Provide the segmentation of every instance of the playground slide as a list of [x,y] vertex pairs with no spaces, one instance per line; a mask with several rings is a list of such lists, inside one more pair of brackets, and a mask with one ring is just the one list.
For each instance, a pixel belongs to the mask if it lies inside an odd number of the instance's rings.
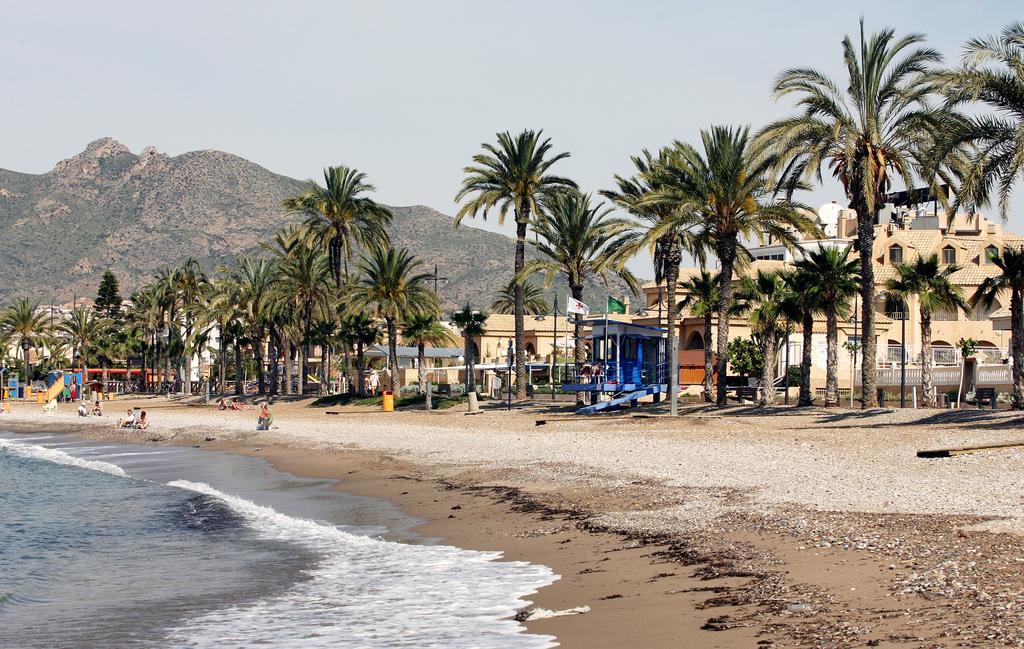
[[51,386],[47,388],[46,397],[45,401],[48,402],[58,397],[62,393],[65,386],[64,379],[64,373],[58,373],[54,382]]
[[614,409],[627,404],[631,407],[638,405],[633,402],[647,396],[662,392],[661,387],[656,385],[651,385],[641,389],[624,393],[613,398],[607,401],[603,401],[577,409],[575,414],[593,414],[610,409]]

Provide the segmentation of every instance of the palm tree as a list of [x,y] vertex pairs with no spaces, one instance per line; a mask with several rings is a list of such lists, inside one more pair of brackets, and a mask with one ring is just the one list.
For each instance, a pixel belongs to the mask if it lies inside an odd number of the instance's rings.
[[932,315],[936,310],[949,309],[967,309],[962,290],[950,280],[950,276],[961,268],[954,264],[941,266],[937,254],[929,257],[919,257],[911,264],[897,264],[895,268],[899,276],[887,281],[887,292],[905,301],[911,296],[916,296],[919,304],[921,326],[922,376],[923,406],[928,407],[935,407],[935,400],[932,379],[931,323]]
[[428,411],[432,408],[430,383],[427,371],[426,346],[437,347],[453,342],[451,332],[438,320],[436,313],[422,313],[413,315],[407,319],[402,331],[403,340],[416,346],[418,354],[417,359],[418,365],[419,391],[425,398],[425,407]]
[[695,232],[697,241],[713,243],[719,263],[719,305],[717,311],[717,382],[716,401],[719,406],[726,404],[726,379],[729,320],[733,289],[733,272],[737,262],[745,252],[742,241],[751,239],[768,240],[791,249],[795,248],[798,233],[817,233],[817,228],[796,203],[771,199],[770,171],[773,161],[750,142],[748,127],[736,128],[716,126],[701,132],[703,154],[690,144],[676,142],[666,164],[657,166],[660,188],[646,201],[656,204],[677,205],[676,210]]
[[703,318],[704,362],[704,376],[703,397],[705,402],[713,402],[713,374],[714,370],[713,361],[713,349],[711,344],[713,332],[712,321],[718,307],[719,301],[718,293],[719,289],[718,275],[710,273],[705,269],[701,268],[700,274],[691,276],[679,286],[687,296],[676,307],[677,313],[685,309],[689,309],[692,316]]
[[[550,287],[556,274],[565,274],[571,296],[576,300],[582,300],[585,283],[593,277],[599,277],[607,288],[612,274],[624,280],[634,293],[639,293],[639,282],[629,270],[614,263],[619,253],[617,238],[632,228],[632,222],[609,218],[611,209],[603,208],[603,204],[591,205],[591,197],[574,190],[557,193],[544,201],[543,210],[535,219],[534,230],[538,237],[532,244],[542,256],[527,262],[522,271],[522,278],[537,272],[545,273],[545,286]],[[584,360],[581,318],[576,318],[574,326],[574,364],[579,368]],[[583,392],[577,394],[577,402],[582,404]]]
[[438,306],[436,297],[428,286],[428,281],[433,275],[417,271],[422,262],[405,249],[388,248],[376,248],[363,257],[359,265],[360,275],[349,298],[349,310],[355,313],[369,311],[376,317],[383,320],[387,331],[389,350],[390,383],[391,391],[395,391],[398,377],[397,339],[399,326],[408,318],[418,314],[437,313]]
[[508,132],[497,134],[498,145],[482,144],[484,152],[473,156],[474,165],[464,168],[465,178],[455,200],[459,201],[471,197],[459,210],[454,220],[457,226],[466,215],[474,217],[480,213],[485,220],[492,207],[498,209],[498,223],[503,223],[509,210],[513,211],[516,224],[516,237],[514,267],[516,285],[514,305],[516,347],[515,351],[516,387],[518,400],[525,399],[527,382],[524,319],[525,310],[522,272],[525,264],[525,246],[527,230],[544,199],[561,190],[577,188],[573,180],[549,174],[551,167],[560,160],[568,157],[570,153],[550,154],[550,139],[542,139],[542,131],[525,130],[515,137]]
[[[665,281],[668,305],[675,303],[679,269],[685,251],[692,253],[703,265],[708,244],[695,229],[691,212],[687,209],[688,203],[663,199],[663,175],[659,170],[669,164],[673,153],[670,148],[663,148],[656,159],[646,150],[631,159],[636,170],[634,177],[615,176],[617,189],[601,191],[602,195],[630,214],[636,221],[634,227],[621,235],[614,245],[618,252],[616,266],[621,267],[638,252],[646,248],[652,254],[655,270],[655,280],[659,286]],[[678,374],[675,370],[679,351],[676,309],[668,308],[667,321],[669,358],[668,385],[670,400],[670,412],[674,417],[678,411]]]
[[[753,339],[759,343],[764,361],[760,379],[761,391],[760,406],[770,406],[776,403],[775,375],[778,363],[778,348],[789,327],[785,309],[786,303],[789,298],[789,292],[785,274],[777,272],[767,272],[759,270],[754,277],[746,276],[741,280],[737,300],[749,314]],[[734,306],[733,314],[739,308]]]
[[[329,256],[316,249],[301,247],[294,250],[279,263],[277,278],[271,289],[277,302],[291,306],[292,321],[300,334],[299,359],[299,394],[304,395],[306,391],[308,372],[307,368],[310,350],[312,326],[315,322],[332,316],[331,299],[331,270]],[[254,342],[254,349],[262,346],[262,339]]]
[[329,266],[333,276],[336,289],[342,289],[343,277],[348,275],[348,264],[357,248],[370,249],[389,245],[389,238],[386,227],[392,222],[391,211],[363,194],[375,191],[375,187],[366,181],[366,174],[343,165],[324,169],[324,186],[313,180],[307,180],[307,192],[285,199],[281,204],[291,213],[300,213],[307,216],[306,226],[314,239],[325,244],[329,257]]
[[0,324],[8,338],[22,348],[26,383],[31,380],[31,365],[30,350],[44,345],[50,333],[49,315],[39,309],[39,302],[32,302],[26,298],[20,298],[15,301],[13,305],[7,308],[0,318]]
[[466,362],[466,393],[475,392],[475,386],[474,365],[475,357],[473,345],[473,340],[482,336],[486,333],[487,314],[484,312],[474,311],[468,303],[461,309],[451,314],[450,320],[452,325],[460,329],[464,340],[464,355]]
[[992,257],[991,262],[999,269],[1000,273],[983,281],[970,298],[971,306],[982,305],[988,309],[992,308],[1000,294],[1010,291],[1011,345],[1013,388],[1012,403],[1013,409],[1024,409],[1024,249],[1006,246],[997,256]]
[[357,384],[357,392],[361,395],[365,394],[365,349],[380,342],[382,332],[377,322],[367,312],[357,312],[343,317],[341,327],[345,339],[351,344],[355,346],[356,352]]
[[[861,288],[863,363],[863,407],[876,407],[875,291],[872,252],[876,214],[894,177],[913,188],[915,173],[929,167],[937,134],[959,120],[943,109],[930,107],[929,100],[937,87],[930,67],[942,60],[937,50],[920,46],[925,36],[913,33],[897,39],[889,27],[866,38],[861,19],[859,44],[846,35],[842,44],[846,78],[841,84],[810,68],[786,69],[775,82],[775,98],[796,94],[800,114],[769,124],[758,137],[775,155],[783,186],[790,190],[813,177],[820,181],[825,164],[842,184],[851,208],[856,211],[862,283]],[[925,172],[920,174],[930,183],[935,174]]]
[[72,364],[78,361],[85,376],[88,376],[87,360],[91,347],[99,341],[101,337],[105,335],[110,326],[110,322],[100,317],[91,309],[83,307],[77,307],[72,312],[69,317],[58,324],[56,330],[66,338],[72,347]]
[[[529,315],[541,315],[547,313],[552,309],[545,298],[541,288],[527,280],[523,282],[524,304],[524,314]],[[491,306],[491,311],[500,314],[514,314],[516,281],[514,277],[502,287],[497,297]]]
[[[827,350],[825,407],[838,407],[838,316],[846,314],[850,305],[850,301],[858,292],[860,282],[859,261],[850,258],[850,248],[824,247],[820,245],[817,250],[806,253],[805,257],[796,263],[797,273],[812,280],[803,287],[807,305],[819,305],[826,315],[826,332]],[[805,338],[810,338],[805,322]],[[807,353],[807,345],[805,341],[805,356]]]
[[242,345],[246,337],[252,346],[257,376],[258,394],[266,394],[266,378],[264,366],[263,344],[271,315],[274,290],[283,293],[277,266],[270,260],[245,257],[237,260],[234,270],[229,274],[225,292],[219,296],[218,300],[235,301],[240,310],[236,319],[245,329],[245,336],[235,336],[236,374],[236,392],[241,380],[240,371],[242,355]]
[[811,392],[811,373],[813,354],[813,329],[815,316],[823,311],[824,306],[820,301],[818,295],[810,290],[817,280],[814,276],[797,268],[794,272],[788,273],[786,278],[789,285],[790,301],[786,309],[791,312],[791,320],[800,322],[802,335],[801,374],[798,401],[798,406],[805,407],[813,405],[813,398]]
[[181,334],[183,345],[183,382],[182,386],[183,394],[191,395],[191,387],[192,365],[196,314],[196,310],[202,301],[208,280],[201,268],[198,261],[190,257],[179,267],[173,271],[172,275],[174,284],[172,290],[176,293],[180,306],[182,318],[181,322],[182,326]]
[[936,160],[941,160],[947,156],[958,156],[960,164],[953,166],[961,181],[951,213],[965,201],[979,206],[988,204],[995,191],[1003,221],[1008,217],[1009,199],[1015,182],[1024,176],[1024,90],[1024,22],[1016,22],[1006,27],[1000,35],[969,40],[966,45],[962,66],[939,74],[939,78],[949,106],[968,106],[979,103],[995,112],[966,117],[944,130]]

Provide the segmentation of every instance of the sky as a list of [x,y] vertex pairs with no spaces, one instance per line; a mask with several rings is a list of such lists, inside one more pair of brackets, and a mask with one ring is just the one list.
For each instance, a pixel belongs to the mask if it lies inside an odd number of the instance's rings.
[[[891,26],[899,33],[919,31],[950,61],[958,61],[967,38],[995,33],[1020,17],[1019,2],[761,2],[515,1],[273,2],[265,1],[88,2],[0,0],[4,36],[0,41],[0,168],[41,174],[99,137],[112,136],[136,152],[149,144],[171,155],[198,149],[226,150],[287,176],[319,177],[324,166],[346,164],[366,172],[381,202],[393,205],[424,204],[452,215],[464,165],[501,130],[543,129],[555,149],[572,155],[554,168],[592,193],[612,186],[613,175],[630,173],[630,156],[676,140],[695,141],[700,129],[716,124],[759,126],[791,112],[791,102],[771,100],[772,80],[787,67],[812,66],[841,79],[841,40],[864,16],[868,30]],[[838,185],[830,182],[801,198],[811,205],[844,199]],[[1024,232],[1024,191],[1018,191],[1008,227]],[[466,221],[471,225],[510,233],[510,225]],[[640,259],[633,268],[650,277],[649,260]]]

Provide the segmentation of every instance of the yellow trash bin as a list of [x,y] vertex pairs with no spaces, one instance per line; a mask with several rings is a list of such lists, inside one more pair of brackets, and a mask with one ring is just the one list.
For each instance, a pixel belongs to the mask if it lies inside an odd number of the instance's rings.
[[383,391],[383,397],[382,406],[384,412],[392,412],[394,409],[394,393],[391,391]]
[[26,385],[24,388],[24,398],[29,401],[32,397],[33,393],[31,386]]
[[45,403],[45,393],[41,391],[37,391],[35,394],[36,398],[36,403],[41,404]]

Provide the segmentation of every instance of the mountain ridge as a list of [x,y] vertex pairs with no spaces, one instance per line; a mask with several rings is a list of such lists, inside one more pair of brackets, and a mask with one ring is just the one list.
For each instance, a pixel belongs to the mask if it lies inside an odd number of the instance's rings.
[[[138,155],[110,136],[91,141],[82,152],[56,163],[50,171],[32,174],[0,168],[0,269],[6,280],[0,284],[0,300],[6,302],[17,295],[60,303],[94,293],[101,274],[109,268],[116,273],[125,295],[150,280],[158,270],[195,256],[209,273],[243,255],[261,253],[260,245],[286,224],[299,222],[303,217],[284,213],[279,201],[304,190],[307,182],[278,174],[236,155],[211,148],[169,156],[148,145]],[[446,309],[467,302],[486,309],[499,289],[512,275],[513,239],[466,225],[456,228],[451,217],[424,205],[389,206],[395,217],[389,229],[394,245],[407,247],[422,260],[429,273],[437,263],[439,275],[448,279],[439,284],[439,294]],[[593,284],[586,296],[592,300],[605,292]],[[625,285],[616,280],[611,292],[622,293]]]

